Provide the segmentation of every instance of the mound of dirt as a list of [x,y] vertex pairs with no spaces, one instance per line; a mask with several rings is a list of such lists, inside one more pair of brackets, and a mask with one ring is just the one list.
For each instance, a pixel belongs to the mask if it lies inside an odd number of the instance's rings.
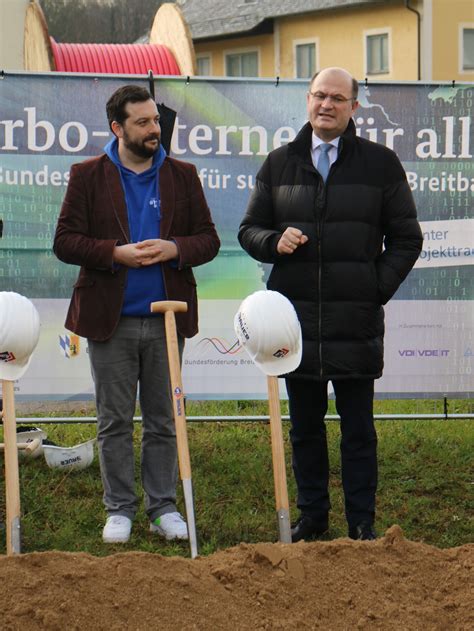
[[80,553],[45,552],[0,558],[0,627],[4,630],[109,630],[233,630],[321,629],[338,631],[347,629],[468,631],[474,628],[473,582],[474,544],[446,550],[405,540],[399,526],[393,526],[376,542],[353,542],[348,539],[290,545],[270,543],[244,544],[195,560],[140,552],[117,554],[102,558]]

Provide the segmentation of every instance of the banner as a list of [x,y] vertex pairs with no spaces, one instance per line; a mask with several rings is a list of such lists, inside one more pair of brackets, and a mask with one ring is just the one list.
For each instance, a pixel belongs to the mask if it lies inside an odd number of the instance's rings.
[[[473,397],[472,357],[474,352],[474,297],[473,128],[471,116],[474,96],[474,84],[452,86],[408,84],[362,84],[355,119],[358,134],[394,149],[402,161],[415,199],[424,236],[423,252],[417,264],[386,308],[385,376],[376,382],[377,397]],[[78,269],[59,262],[52,253],[52,240],[71,165],[101,152],[111,136],[105,113],[105,103],[114,90],[127,82],[149,87],[147,78],[57,74],[7,74],[0,82],[0,218],[5,222],[0,247],[0,290],[18,292],[32,299],[41,315],[41,338],[29,370],[16,385],[18,395],[25,399],[81,399],[92,396],[93,389],[87,357],[87,342],[64,329],[65,314]],[[238,345],[233,329],[233,317],[243,297],[264,287],[271,267],[252,260],[238,245],[237,233],[257,172],[269,151],[293,139],[306,120],[306,82],[253,79],[188,80],[173,77],[155,80],[156,100],[178,111],[172,142],[171,156],[195,163],[223,245],[217,259],[195,270],[200,301],[200,332],[186,344],[183,360],[183,378],[186,394],[192,398],[267,398],[266,381]]]

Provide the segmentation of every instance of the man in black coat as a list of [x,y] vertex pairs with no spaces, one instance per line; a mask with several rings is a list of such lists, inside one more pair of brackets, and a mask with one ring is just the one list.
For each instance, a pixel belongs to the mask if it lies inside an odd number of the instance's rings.
[[422,246],[422,235],[416,216],[416,210],[403,168],[395,153],[382,145],[357,137],[352,117],[358,106],[358,84],[348,72],[340,68],[326,68],[312,78],[307,96],[308,123],[301,129],[294,141],[271,152],[260,169],[239,233],[240,244],[254,259],[273,264],[267,287],[288,296],[296,309],[303,331],[303,358],[298,370],[285,376],[289,400],[294,473],[297,485],[300,517],[292,529],[292,541],[315,538],[327,532],[330,503],[328,491],[329,466],[324,418],[327,411],[329,381],[333,383],[337,410],[341,418],[341,453],[342,479],[349,536],[354,539],[375,540],[375,499],[377,483],[377,439],[373,417],[374,380],[382,375],[383,363],[384,305],[392,297],[417,260]]

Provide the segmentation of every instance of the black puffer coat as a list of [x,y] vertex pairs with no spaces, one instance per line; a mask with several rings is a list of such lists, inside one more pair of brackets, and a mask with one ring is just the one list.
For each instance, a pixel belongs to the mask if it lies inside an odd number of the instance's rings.
[[[303,335],[303,359],[294,376],[320,380],[348,378],[379,378],[383,368],[384,304],[392,297],[417,260],[422,244],[422,234],[416,218],[416,210],[403,168],[395,153],[384,146],[357,137],[352,119],[340,140],[338,158],[332,166],[325,186],[311,159],[312,128],[308,122],[292,142],[271,152],[258,172],[255,186],[239,231],[239,240],[243,248],[256,260],[274,264],[266,286],[287,296],[294,305],[301,323]],[[310,240],[290,255],[278,255],[276,247],[283,231],[289,226],[299,228]]]

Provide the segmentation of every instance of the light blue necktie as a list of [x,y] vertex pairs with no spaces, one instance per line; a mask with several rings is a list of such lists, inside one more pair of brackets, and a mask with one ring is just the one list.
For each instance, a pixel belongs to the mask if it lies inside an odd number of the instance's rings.
[[333,145],[328,143],[323,143],[319,145],[321,153],[318,162],[318,169],[325,183],[330,169],[329,151]]

